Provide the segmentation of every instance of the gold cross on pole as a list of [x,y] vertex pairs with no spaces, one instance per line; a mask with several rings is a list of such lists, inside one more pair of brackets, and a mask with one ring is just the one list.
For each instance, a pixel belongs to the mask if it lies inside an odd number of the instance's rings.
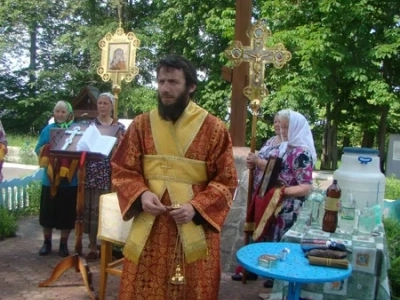
[[265,21],[261,20],[252,25],[247,32],[247,35],[250,39],[250,46],[243,46],[240,41],[234,41],[224,52],[225,56],[232,61],[235,67],[240,65],[242,61],[249,62],[249,84],[243,91],[244,95],[249,98],[251,102],[256,101],[259,105],[262,98],[266,97],[268,95],[268,91],[264,83],[265,63],[272,63],[277,69],[282,67],[292,58],[291,53],[287,51],[283,44],[279,43],[270,49],[265,46],[266,39],[272,36],[271,31],[266,26]]
[[[272,63],[275,67],[280,68],[292,58],[291,53],[280,43],[271,48],[266,48],[265,43],[267,38],[271,37],[272,33],[266,26],[265,21],[262,20],[257,22],[248,29],[246,33],[250,40],[250,46],[243,46],[240,41],[234,41],[224,52],[225,56],[232,61],[235,67],[239,66],[244,61],[249,63],[249,85],[244,88],[243,93],[250,101],[250,105],[252,112],[251,141],[250,150],[253,154],[255,152],[256,130],[258,112],[262,99],[268,95],[268,91],[264,83],[265,63]],[[249,170],[248,183],[247,210],[252,202],[253,182],[253,172]],[[244,240],[246,244],[249,242],[249,237],[247,232]],[[245,282],[245,274],[242,281]]]

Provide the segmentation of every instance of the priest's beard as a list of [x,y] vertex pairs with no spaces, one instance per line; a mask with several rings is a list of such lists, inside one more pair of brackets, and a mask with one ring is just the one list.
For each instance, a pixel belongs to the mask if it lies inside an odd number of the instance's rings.
[[189,90],[187,87],[177,98],[175,103],[166,105],[164,105],[158,92],[158,111],[161,118],[167,121],[169,121],[176,122],[182,113],[185,109],[188,103],[190,98],[189,94]]

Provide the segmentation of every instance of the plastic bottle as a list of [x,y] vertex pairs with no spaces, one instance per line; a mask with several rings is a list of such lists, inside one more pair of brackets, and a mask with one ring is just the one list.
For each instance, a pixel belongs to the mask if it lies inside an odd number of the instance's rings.
[[368,200],[370,207],[379,204],[383,210],[386,176],[380,171],[380,162],[379,151],[376,149],[352,147],[344,147],[340,166],[333,174],[333,178],[338,180],[344,197],[350,189],[354,196],[356,203],[356,207],[361,210],[366,206]]
[[322,230],[326,232],[331,232],[331,233],[335,232],[338,224],[338,215],[339,203],[341,195],[341,190],[336,179],[334,179],[332,184],[327,188],[326,193],[325,207],[325,211],[322,223]]

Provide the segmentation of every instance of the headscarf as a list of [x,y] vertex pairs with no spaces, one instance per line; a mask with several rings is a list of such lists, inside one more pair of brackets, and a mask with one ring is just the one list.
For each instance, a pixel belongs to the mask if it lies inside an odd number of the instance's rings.
[[309,150],[312,157],[313,165],[315,166],[317,161],[317,157],[312,134],[310,127],[306,118],[301,114],[297,112],[290,110],[284,110],[277,113],[282,117],[288,117],[289,128],[288,129],[288,140],[280,144],[279,151],[279,155],[281,158],[286,151],[288,146],[297,147],[303,147]]
[[71,104],[67,101],[63,100],[59,100],[54,108],[54,109],[58,106],[62,105],[63,104],[65,105],[69,114],[66,120],[67,121],[65,121],[61,123],[57,123],[56,118],[54,118],[54,120],[60,128],[68,129],[71,124],[73,123],[74,119],[73,109]]
[[100,99],[98,98],[105,96],[103,97],[108,97],[111,102],[111,103],[114,107],[115,98],[111,93],[107,92],[103,93],[101,93],[98,97],[97,99]]

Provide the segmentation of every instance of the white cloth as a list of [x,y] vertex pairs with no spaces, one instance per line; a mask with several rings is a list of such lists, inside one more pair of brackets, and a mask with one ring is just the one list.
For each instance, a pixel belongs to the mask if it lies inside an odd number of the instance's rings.
[[99,240],[105,240],[117,244],[124,245],[127,239],[133,219],[126,221],[123,220],[119,206],[118,198],[116,193],[108,193],[100,196],[99,216],[98,229],[98,234],[97,236]]
[[297,147],[302,147],[307,148],[310,152],[313,162],[314,167],[317,161],[317,157],[312,134],[310,127],[306,118],[301,114],[297,112],[290,110],[289,113],[288,141],[282,142],[279,149],[279,155],[281,158],[286,151],[288,146]]

